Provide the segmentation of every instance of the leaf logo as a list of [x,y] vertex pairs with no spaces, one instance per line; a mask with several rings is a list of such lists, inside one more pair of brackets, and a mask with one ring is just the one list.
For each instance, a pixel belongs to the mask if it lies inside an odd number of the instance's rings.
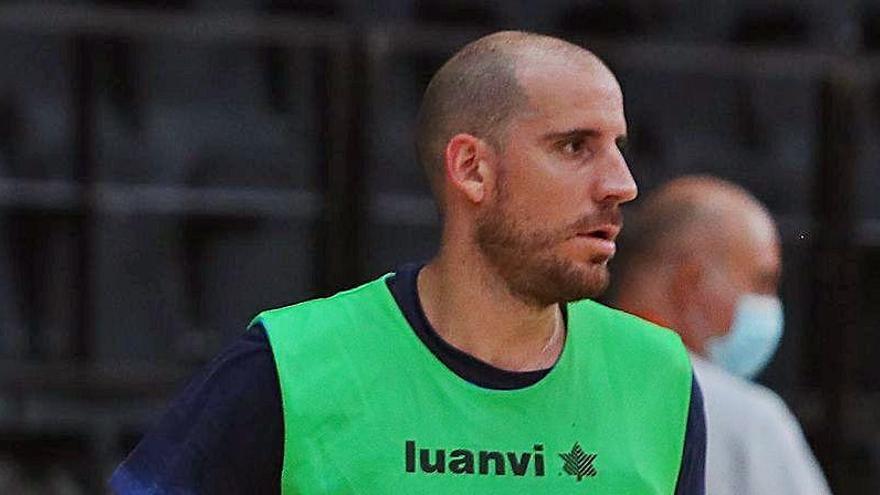
[[576,441],[570,452],[558,454],[564,461],[564,471],[570,475],[577,477],[579,483],[585,476],[589,477],[593,477],[597,475],[597,471],[593,464],[597,456],[596,453],[586,454],[581,447]]

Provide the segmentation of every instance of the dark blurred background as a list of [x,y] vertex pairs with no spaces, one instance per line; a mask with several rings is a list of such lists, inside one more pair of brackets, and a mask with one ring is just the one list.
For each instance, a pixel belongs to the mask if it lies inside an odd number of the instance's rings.
[[100,493],[110,472],[194,371],[244,329],[257,311],[331,293],[433,253],[439,226],[426,183],[415,161],[412,130],[420,93],[439,64],[464,43],[497,28],[517,28],[557,34],[590,47],[609,62],[624,87],[630,131],[629,162],[643,193],[670,177],[693,172],[710,172],[747,186],[777,214],[785,244],[784,296],[787,324],[783,345],[761,381],[780,393],[798,416],[837,494],[880,494],[880,331],[880,173],[876,161],[880,140],[880,1],[776,1],[626,0],[622,1],[260,0],[67,0],[0,3],[0,493]]

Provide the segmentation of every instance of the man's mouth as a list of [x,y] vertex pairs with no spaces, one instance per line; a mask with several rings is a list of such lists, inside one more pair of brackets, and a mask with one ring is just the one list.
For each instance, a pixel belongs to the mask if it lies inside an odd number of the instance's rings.
[[606,261],[615,255],[616,251],[616,245],[615,240],[620,230],[619,226],[611,224],[607,224],[579,232],[575,237],[579,239],[583,239],[594,253],[597,260],[602,260]]
[[613,242],[619,233],[621,227],[609,224],[600,226],[583,232],[579,232],[577,235],[581,237],[588,237]]

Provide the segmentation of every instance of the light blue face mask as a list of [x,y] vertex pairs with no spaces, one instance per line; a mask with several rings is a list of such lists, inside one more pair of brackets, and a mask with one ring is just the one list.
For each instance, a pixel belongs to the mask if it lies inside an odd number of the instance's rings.
[[778,297],[754,294],[744,294],[738,300],[730,331],[725,336],[711,338],[707,344],[708,357],[713,362],[733,374],[750,379],[757,375],[766,365],[774,354],[781,339],[784,322],[782,303]]

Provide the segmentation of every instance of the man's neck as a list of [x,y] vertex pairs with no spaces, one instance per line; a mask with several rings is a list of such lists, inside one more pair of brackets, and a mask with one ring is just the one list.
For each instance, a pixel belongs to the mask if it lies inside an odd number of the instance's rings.
[[531,305],[512,294],[501,277],[478,256],[446,253],[441,254],[422,269],[418,278],[418,293],[428,321],[441,337],[455,347],[498,368],[513,371],[528,371],[549,368],[555,363],[563,347],[565,336],[564,324],[559,306],[555,304],[543,307]]
[[668,301],[663,288],[644,285],[638,289],[624,284],[620,289],[620,294],[614,306],[623,311],[634,315],[656,324],[670,329],[678,333],[688,350],[697,355],[705,355],[705,341],[700,336],[688,331],[688,327],[676,315],[682,314],[673,309],[674,305]]

